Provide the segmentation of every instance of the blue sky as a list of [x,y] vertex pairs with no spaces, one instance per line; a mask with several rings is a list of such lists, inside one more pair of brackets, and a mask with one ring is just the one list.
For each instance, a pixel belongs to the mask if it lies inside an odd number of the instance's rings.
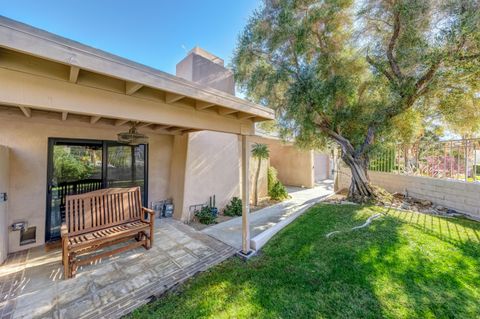
[[190,49],[197,45],[229,62],[239,33],[241,32],[253,10],[260,5],[260,0],[100,0],[0,0],[0,14],[5,16],[80,42],[165,71],[174,74],[175,64],[183,58]]

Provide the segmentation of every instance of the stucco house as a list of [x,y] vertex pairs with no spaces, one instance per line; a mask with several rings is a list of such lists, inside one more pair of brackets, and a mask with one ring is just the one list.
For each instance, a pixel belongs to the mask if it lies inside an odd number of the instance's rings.
[[[278,169],[280,180],[288,185],[313,187],[320,174],[329,171],[325,156],[311,151],[301,151],[276,139],[255,135],[255,123],[275,118],[272,110],[237,97],[232,72],[225,67],[223,60],[199,48],[195,48],[178,64],[175,76],[0,16],[0,230],[0,263],[10,253],[41,245],[59,238],[59,229],[64,216],[64,199],[66,194],[108,187],[140,186],[145,207],[156,201],[171,199],[174,205],[174,218],[184,221],[192,219],[192,207],[206,202],[210,196],[215,195],[217,207],[222,208],[235,196],[242,196],[244,211],[248,213],[249,194],[252,190],[249,144],[256,142],[268,144],[271,152],[270,162]],[[134,146],[118,142],[119,135],[134,128],[149,140]],[[244,214],[244,250],[248,251],[248,214]],[[265,166],[261,190],[266,193]],[[84,166],[75,166],[80,161]]]
[[[248,158],[248,136],[253,134],[255,122],[273,119],[273,110],[246,101],[219,89],[183,79],[3,17],[0,20],[0,143],[1,147],[0,166],[0,228],[0,261],[4,259],[7,253],[33,247],[58,238],[61,219],[61,187],[68,183],[68,174],[64,172],[60,180],[55,159],[74,154],[90,164],[90,172],[82,172],[82,180],[90,180],[104,187],[112,185],[138,185],[142,187],[144,206],[152,201],[172,198],[175,205],[174,218],[188,219],[188,205],[205,201],[203,197],[196,198],[198,190],[205,190],[223,201],[239,192],[239,182],[231,188],[216,177],[226,174],[223,169],[215,164],[218,157],[231,155],[222,162],[233,161],[237,167],[242,167],[242,152]],[[148,145],[129,146],[117,142],[117,135],[132,128],[134,122],[139,131],[148,137]],[[25,222],[28,230],[23,235],[9,226],[17,222]],[[194,133],[200,131],[217,132],[207,137]],[[233,77],[228,73],[229,86],[233,88]],[[210,139],[208,147],[201,139]],[[237,170],[236,182],[241,179]],[[248,172],[248,162],[243,165]],[[222,194],[225,189],[230,193]]]

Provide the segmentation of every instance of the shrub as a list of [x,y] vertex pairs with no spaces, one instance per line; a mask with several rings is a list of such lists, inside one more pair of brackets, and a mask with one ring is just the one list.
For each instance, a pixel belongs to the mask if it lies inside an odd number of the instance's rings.
[[195,212],[195,216],[197,217],[200,223],[205,224],[207,225],[216,223],[215,218],[216,220],[216,218],[212,212],[211,208],[209,206],[205,206]]
[[241,216],[242,214],[242,200],[237,197],[233,197],[230,203],[225,207],[224,211],[224,215],[227,216]]
[[283,200],[288,198],[289,196],[287,191],[285,187],[281,182],[277,180],[277,181],[273,186],[270,192],[269,193],[270,198],[274,200]]
[[269,167],[268,170],[267,174],[268,188],[268,194],[272,200],[283,200],[288,198],[289,196],[287,191],[285,187],[277,178],[277,172],[275,168],[273,167]]
[[269,165],[267,172],[267,183],[268,193],[270,194],[271,191],[276,182],[278,181],[277,176],[277,171],[274,167],[270,166]]
[[79,180],[87,178],[91,176],[94,172],[94,168],[92,164],[85,158],[90,158],[88,153],[82,154],[73,154],[64,147],[55,147],[53,156],[54,160],[54,176],[56,176],[57,182],[60,183],[75,180]]

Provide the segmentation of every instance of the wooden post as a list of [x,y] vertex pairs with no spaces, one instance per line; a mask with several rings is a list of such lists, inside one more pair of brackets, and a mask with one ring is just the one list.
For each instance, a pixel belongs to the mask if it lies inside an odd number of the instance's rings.
[[242,253],[246,255],[250,252],[250,242],[249,219],[249,215],[250,211],[249,204],[250,199],[249,196],[249,191],[250,187],[249,178],[250,149],[248,141],[247,135],[241,135],[242,145]]

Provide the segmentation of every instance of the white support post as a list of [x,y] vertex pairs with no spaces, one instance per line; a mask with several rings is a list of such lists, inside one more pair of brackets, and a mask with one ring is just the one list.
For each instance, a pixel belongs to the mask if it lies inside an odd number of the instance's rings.
[[250,149],[247,135],[241,135],[242,147],[242,253],[247,256],[250,252],[250,240],[249,217],[250,209],[249,204],[250,200],[249,191],[250,188],[249,177]]

